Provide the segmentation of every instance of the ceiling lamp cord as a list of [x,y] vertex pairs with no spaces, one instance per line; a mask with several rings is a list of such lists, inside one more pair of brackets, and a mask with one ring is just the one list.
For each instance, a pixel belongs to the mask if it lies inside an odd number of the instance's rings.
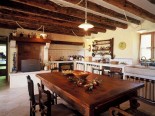
[[[25,29],[16,21],[15,21],[18,26],[22,29]],[[40,30],[43,26],[42,24],[38,29],[34,30],[36,31]]]
[[44,26],[42,26],[43,28],[43,34],[44,32]]
[[25,29],[16,21],[15,21],[18,26],[22,29]]
[[82,1],[83,3],[83,0],[82,0],[78,2],[77,5],[81,4]]
[[87,23],[87,13],[88,15],[87,10],[87,0],[85,0],[85,23]]
[[[126,14],[125,10],[123,10],[123,13],[128,24],[129,23],[130,24],[130,23]],[[130,26],[134,29],[138,28],[140,25],[135,26],[137,27],[131,25]],[[141,24],[141,23],[140,22],[140,24]]]
[[85,23],[80,24],[78,27],[84,29],[86,31],[89,29],[94,27],[92,24],[88,23],[87,22],[87,0],[85,0]]
[[129,22],[129,21],[125,12],[125,10],[123,10],[124,15],[127,22]]

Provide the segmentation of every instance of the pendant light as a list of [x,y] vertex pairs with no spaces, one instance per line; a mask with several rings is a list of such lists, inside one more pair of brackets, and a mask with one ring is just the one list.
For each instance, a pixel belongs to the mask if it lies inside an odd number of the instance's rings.
[[142,22],[140,25],[141,27],[138,31],[137,29],[137,33],[143,33],[147,31],[147,30],[142,28]]
[[43,29],[43,33],[40,34],[40,37],[44,39],[46,39],[47,35],[47,34],[44,33],[44,26],[42,26]]
[[91,24],[89,23],[87,23],[87,0],[85,0],[85,22],[79,25],[79,26],[77,27],[82,28],[86,31],[90,28],[91,28],[95,27]]

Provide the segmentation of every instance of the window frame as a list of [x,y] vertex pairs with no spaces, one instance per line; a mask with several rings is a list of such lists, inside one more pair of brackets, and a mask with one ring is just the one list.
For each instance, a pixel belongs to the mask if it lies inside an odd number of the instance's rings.
[[[146,35],[150,34],[151,36],[151,59],[154,59],[155,57],[155,32],[147,32],[149,33],[144,33],[140,34],[139,39],[140,39],[139,48],[139,61],[140,61],[142,56],[141,55],[141,37],[142,35]],[[148,60],[148,59],[147,58],[147,60]]]

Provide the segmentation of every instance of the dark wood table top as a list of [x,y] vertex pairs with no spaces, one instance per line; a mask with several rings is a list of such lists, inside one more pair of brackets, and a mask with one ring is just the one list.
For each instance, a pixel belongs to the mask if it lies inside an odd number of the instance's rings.
[[142,83],[130,82],[125,80],[121,80],[105,76],[96,74],[90,74],[87,78],[88,81],[90,81],[94,79],[95,78],[102,80],[98,87],[97,85],[91,92],[87,91],[86,91],[84,87],[79,87],[75,84],[71,82],[67,79],[67,76],[65,76],[60,72],[53,72],[51,73],[47,73],[37,74],[36,76],[40,78],[44,85],[48,87],[50,89],[55,92],[62,98],[68,102],[76,108],[82,113],[84,113],[84,115],[90,116],[90,115],[94,116],[94,114],[95,110],[99,109],[100,106],[102,106],[106,105],[111,102],[116,101],[119,99],[121,99],[126,96],[128,96],[133,92],[138,91],[136,90],[144,86],[144,84]]

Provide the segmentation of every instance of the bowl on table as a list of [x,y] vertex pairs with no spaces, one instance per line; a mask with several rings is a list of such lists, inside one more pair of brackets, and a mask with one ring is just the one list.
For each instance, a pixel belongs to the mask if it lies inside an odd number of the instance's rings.
[[71,70],[64,70],[62,71],[63,75],[73,75],[73,71]]
[[77,78],[83,79],[87,79],[85,78],[91,73],[84,71],[80,71],[76,70],[78,71],[73,71],[73,75]]

